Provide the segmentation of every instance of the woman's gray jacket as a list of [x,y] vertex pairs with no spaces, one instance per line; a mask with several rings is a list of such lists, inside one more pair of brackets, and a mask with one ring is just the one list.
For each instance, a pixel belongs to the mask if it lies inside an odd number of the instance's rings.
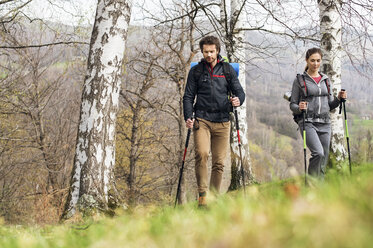
[[338,107],[340,102],[337,97],[333,93],[333,88],[329,79],[325,74],[321,73],[320,74],[322,77],[318,85],[313,78],[309,76],[305,71],[302,75],[298,75],[294,82],[293,82],[291,98],[290,107],[293,113],[295,121],[298,122],[302,119],[302,113],[299,109],[299,102],[303,101],[307,101],[306,121],[309,122],[330,123],[330,116],[329,112],[334,109]]

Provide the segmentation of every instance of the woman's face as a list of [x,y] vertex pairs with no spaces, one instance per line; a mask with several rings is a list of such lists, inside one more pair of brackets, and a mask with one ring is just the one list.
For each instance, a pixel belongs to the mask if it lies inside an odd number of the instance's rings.
[[308,68],[309,71],[314,72],[318,72],[322,61],[321,56],[319,53],[314,53],[306,60]]

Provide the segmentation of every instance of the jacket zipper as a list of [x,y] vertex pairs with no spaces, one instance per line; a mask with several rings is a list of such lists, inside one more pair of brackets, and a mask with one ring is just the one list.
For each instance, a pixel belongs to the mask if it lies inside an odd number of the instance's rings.
[[213,68],[211,64],[209,66],[210,68],[209,73],[210,71],[210,76],[211,92],[211,103],[214,103],[215,98],[214,95],[215,95],[214,92],[213,75]]
[[[318,87],[319,92],[319,96],[321,95],[321,84],[322,80],[321,79],[318,85],[315,80],[307,73],[307,74],[311,79]],[[319,102],[318,111],[318,115],[322,114],[321,113],[321,98],[322,97],[318,97]]]
[[319,102],[319,108],[318,113],[320,116],[321,112],[321,96],[320,98],[321,94],[321,80],[318,85],[319,91],[319,98],[318,96]]

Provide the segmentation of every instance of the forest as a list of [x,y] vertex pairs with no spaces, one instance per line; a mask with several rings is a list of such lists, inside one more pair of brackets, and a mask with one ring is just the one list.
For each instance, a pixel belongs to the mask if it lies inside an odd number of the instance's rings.
[[[373,89],[372,84],[373,42],[373,2],[369,0],[344,1],[338,0],[303,1],[251,0],[209,1],[205,0],[157,1],[98,0],[93,2],[90,14],[79,12],[81,3],[72,1],[0,0],[0,223],[52,225],[74,217],[77,212],[101,211],[113,216],[118,208],[133,209],[151,206],[170,206],[174,204],[187,131],[183,115],[182,99],[191,62],[197,62],[203,57],[197,44],[201,38],[210,34],[218,36],[222,44],[221,54],[227,56],[229,60],[240,64],[240,82],[246,92],[246,103],[239,109],[240,127],[242,134],[244,162],[240,165],[237,149],[237,138],[232,127],[230,155],[226,162],[223,180],[223,193],[246,187],[250,188],[299,177],[304,174],[302,138],[283,94],[290,89],[297,73],[303,72],[305,64],[305,51],[312,47],[320,47],[324,50],[323,70],[332,80],[334,94],[343,87],[348,92],[347,109],[353,170],[362,164],[373,163]],[[344,120],[338,109],[333,112],[332,140],[328,171],[343,174],[348,162],[347,156]],[[194,167],[194,147],[192,139],[186,157],[184,175],[179,202],[185,205],[195,203],[197,195]],[[61,17],[41,18],[36,10],[40,7],[78,21],[70,25]],[[247,186],[238,178],[240,166],[244,167]]]

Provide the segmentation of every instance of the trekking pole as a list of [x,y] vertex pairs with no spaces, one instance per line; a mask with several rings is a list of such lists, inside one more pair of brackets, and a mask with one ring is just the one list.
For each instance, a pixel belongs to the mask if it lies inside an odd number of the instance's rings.
[[303,145],[304,155],[304,160],[305,176],[305,185],[307,185],[307,168],[306,151],[306,138],[305,121],[305,117],[306,113],[305,110],[302,110],[303,122],[303,143],[304,147]]
[[[340,104],[339,110],[339,114],[341,114],[341,110],[343,105],[344,114],[345,124],[345,129],[347,145],[348,153],[349,163],[349,167],[350,175],[352,174],[351,157],[350,150],[349,137],[348,126],[346,110],[345,105],[346,100],[343,98],[342,97]],[[345,91],[345,89],[341,89],[341,91]]]
[[242,159],[241,142],[239,130],[239,122],[238,118],[237,107],[234,107],[234,113],[236,121],[236,128],[237,132],[238,142],[240,157],[241,169],[241,173],[243,185],[244,191],[244,195],[246,195],[245,182],[245,174]]
[[184,153],[181,168],[180,166],[179,178],[177,190],[176,196],[175,203],[174,207],[176,207],[176,203],[177,204],[180,192],[181,183],[183,174],[184,167],[186,154],[187,154],[187,150],[191,133],[191,128],[188,128],[188,130],[186,140]]

